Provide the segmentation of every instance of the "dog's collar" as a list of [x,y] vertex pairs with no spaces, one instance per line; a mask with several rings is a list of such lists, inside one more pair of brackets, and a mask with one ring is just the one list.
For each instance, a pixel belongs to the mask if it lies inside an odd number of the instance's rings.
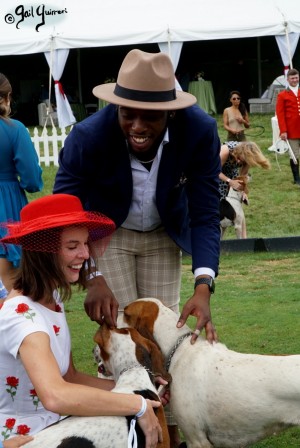
[[192,332],[189,332],[179,337],[176,342],[174,346],[170,352],[167,358],[166,366],[166,370],[169,371],[170,363],[171,365],[172,358],[177,349],[181,344],[187,337],[192,335]]
[[136,368],[140,368],[148,372],[148,374],[152,376],[154,378],[155,376],[153,372],[151,370],[144,366],[138,363],[135,363],[123,369],[122,370],[119,375],[120,376],[126,372],[130,370],[132,370]]

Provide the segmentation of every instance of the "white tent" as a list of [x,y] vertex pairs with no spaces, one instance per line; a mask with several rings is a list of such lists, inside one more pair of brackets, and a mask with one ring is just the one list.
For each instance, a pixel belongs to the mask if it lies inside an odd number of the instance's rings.
[[174,42],[266,36],[271,35],[285,35],[286,31],[300,33],[300,15],[299,0],[253,0],[247,3],[236,0],[187,0],[183,1],[173,0],[54,0],[46,4],[30,2],[23,4],[15,0],[0,0],[0,55],[27,54],[62,49],[140,44],[145,43]]
[[[187,0],[183,1],[175,0],[54,0],[49,3],[21,3],[16,0],[0,0],[0,55],[16,55],[43,52],[49,52],[53,54],[54,50],[64,50],[64,54],[68,49],[79,48],[157,43],[167,45],[171,55],[171,43],[176,42],[254,37],[275,35],[286,39],[290,33],[300,33],[300,15],[299,0],[252,0],[247,3],[236,0]],[[56,79],[56,94],[64,95],[58,79]],[[50,70],[61,74],[64,68],[52,66]],[[48,62],[63,59],[56,56],[51,58],[47,57]],[[290,45],[285,45],[289,52]]]

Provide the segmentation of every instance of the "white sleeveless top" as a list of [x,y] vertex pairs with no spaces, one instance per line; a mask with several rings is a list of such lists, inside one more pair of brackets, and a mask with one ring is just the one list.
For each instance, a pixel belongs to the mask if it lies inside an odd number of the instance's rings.
[[35,434],[47,426],[60,420],[61,416],[45,409],[41,403],[21,361],[18,352],[21,344],[25,337],[34,332],[43,332],[49,335],[51,348],[56,359],[62,376],[67,372],[69,364],[71,346],[69,330],[66,320],[63,304],[57,298],[56,311],[52,311],[39,303],[33,301],[28,297],[20,295],[4,302],[0,312],[0,440],[5,440],[17,434]]

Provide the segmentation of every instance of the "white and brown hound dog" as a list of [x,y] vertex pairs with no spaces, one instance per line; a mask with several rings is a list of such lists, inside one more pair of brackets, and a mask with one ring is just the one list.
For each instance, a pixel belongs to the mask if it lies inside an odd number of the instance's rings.
[[[134,328],[124,329],[110,329],[104,324],[97,332],[94,339],[99,346],[102,359],[106,368],[112,375],[116,381],[116,385],[113,391],[119,393],[137,393],[154,400],[159,400],[156,389],[152,380],[155,373],[170,381],[171,377],[164,369],[164,359],[156,344],[144,338]],[[27,444],[28,448],[128,448],[129,421],[132,417],[103,416],[91,417],[82,417],[72,416],[47,428],[35,435],[33,441]],[[156,445],[161,448],[169,448],[169,438],[167,425],[165,419],[163,407],[157,408],[156,413],[163,431],[163,442]],[[138,447],[145,447],[145,439],[138,425],[136,425]]]
[[241,176],[237,176],[234,180],[239,180],[242,186],[242,190],[236,190],[230,187],[228,194],[225,198],[220,200],[220,216],[221,238],[222,239],[227,228],[231,226],[234,226],[236,233],[238,239],[246,238],[245,231],[246,233],[246,225],[245,216],[243,208],[243,204],[248,205],[248,198],[247,196],[249,192],[248,185],[249,179],[250,179],[248,175]]
[[167,361],[167,366],[172,376],[170,388],[171,396],[170,403],[172,413],[184,434],[188,448],[231,447],[229,448],[245,447],[258,441],[292,426],[300,426],[300,355],[278,356],[239,353],[231,350],[221,343],[209,344],[201,335],[193,346],[190,342],[191,330],[186,324],[181,328],[175,328],[179,317],[157,299],[141,299],[131,303],[125,308],[123,316],[119,318],[118,326],[129,325],[139,330],[146,337],[158,343]]

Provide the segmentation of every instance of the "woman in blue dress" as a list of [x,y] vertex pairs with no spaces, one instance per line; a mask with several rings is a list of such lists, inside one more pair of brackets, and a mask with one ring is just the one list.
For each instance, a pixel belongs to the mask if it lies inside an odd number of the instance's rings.
[[[12,88],[10,83],[6,76],[0,73],[0,222],[17,221],[20,219],[20,211],[28,202],[25,192],[33,193],[41,190],[43,186],[42,175],[42,171],[39,165],[38,157],[32,142],[28,131],[22,123],[9,117],[11,109],[10,105]],[[11,245],[0,245],[0,277],[5,287],[9,291],[12,285],[11,278],[15,268],[19,266],[21,251],[20,247]],[[0,236],[1,238],[7,233],[4,229],[0,227]]]

